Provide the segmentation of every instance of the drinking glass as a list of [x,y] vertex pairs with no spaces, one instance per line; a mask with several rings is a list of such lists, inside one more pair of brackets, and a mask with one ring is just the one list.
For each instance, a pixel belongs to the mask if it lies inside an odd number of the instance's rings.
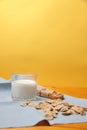
[[13,100],[29,100],[30,101],[31,100],[35,100],[36,99],[36,95],[37,83],[37,76],[38,78],[37,74],[33,73],[28,73],[30,74],[14,74],[12,75],[11,88],[11,95]]

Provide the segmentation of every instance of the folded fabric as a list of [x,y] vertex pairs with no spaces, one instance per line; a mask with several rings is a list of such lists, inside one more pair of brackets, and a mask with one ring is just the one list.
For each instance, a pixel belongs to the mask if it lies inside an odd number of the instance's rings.
[[[15,101],[13,102],[11,98],[11,84],[9,80],[5,81],[7,80],[0,79],[0,128],[18,127],[30,126],[34,126],[35,125],[39,122],[43,120],[46,120],[44,116],[44,114],[42,110],[37,110],[31,107],[21,107],[20,105],[20,101]],[[87,112],[85,116],[78,115],[74,115],[64,116],[60,113],[59,113],[57,118],[55,118],[52,120],[48,121],[48,122],[50,125],[59,124],[77,123],[83,122],[87,122]],[[65,99],[64,100],[68,102],[68,101],[73,103],[75,105],[79,105],[85,107],[87,107],[87,100],[85,99],[78,98],[67,95],[64,94]],[[38,99],[45,100],[44,98],[40,98]],[[35,103],[38,103],[38,101],[35,101]],[[40,87],[39,85],[38,87]]]

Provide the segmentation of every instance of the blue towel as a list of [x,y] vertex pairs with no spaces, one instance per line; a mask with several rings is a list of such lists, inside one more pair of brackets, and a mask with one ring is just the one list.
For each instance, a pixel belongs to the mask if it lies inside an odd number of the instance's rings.
[[[40,122],[40,121],[45,120],[46,120],[44,116],[44,114],[42,110],[37,110],[34,108],[30,107],[26,106],[28,107],[21,107],[20,105],[20,101],[12,101],[11,96],[11,84],[10,80],[7,80],[7,81],[1,78],[0,81],[0,128],[21,127],[29,126],[33,126]],[[77,115],[64,116],[60,113],[59,113],[57,118],[55,118],[52,120],[51,120],[47,122],[51,125],[58,124],[65,124],[74,123],[87,122],[87,112],[85,116]],[[69,101],[76,105],[81,105],[79,106],[87,107],[87,100],[85,99],[78,98],[67,95],[64,95],[65,99],[65,101]],[[40,101],[35,101],[33,102],[37,103]],[[41,100],[44,100],[44,98],[41,98]]]

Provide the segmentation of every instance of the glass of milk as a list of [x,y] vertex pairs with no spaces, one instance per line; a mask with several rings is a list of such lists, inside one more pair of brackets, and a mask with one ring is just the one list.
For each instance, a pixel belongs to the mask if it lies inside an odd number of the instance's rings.
[[37,74],[30,73],[32,74],[13,74],[12,76],[11,89],[12,99],[15,100],[28,100],[26,101],[30,100],[28,101],[32,100],[35,100],[36,99],[36,95],[37,81]]

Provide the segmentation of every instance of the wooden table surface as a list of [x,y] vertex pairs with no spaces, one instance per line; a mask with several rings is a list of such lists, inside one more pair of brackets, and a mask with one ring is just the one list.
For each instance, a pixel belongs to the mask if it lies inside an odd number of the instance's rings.
[[[17,128],[8,128],[4,129],[5,130],[44,130],[49,128],[49,130],[59,130],[57,129],[62,130],[87,130],[87,123],[83,123],[73,124],[67,124],[61,125],[61,124],[50,126],[49,125],[47,122],[43,121],[39,123],[35,126],[31,127]],[[61,92],[69,95],[81,98],[86,98],[87,100],[87,88],[83,87],[82,88],[72,87],[63,87],[65,88],[61,87],[62,88],[58,87],[51,87],[49,86],[48,88]],[[0,129],[1,130],[3,130],[3,129]]]

